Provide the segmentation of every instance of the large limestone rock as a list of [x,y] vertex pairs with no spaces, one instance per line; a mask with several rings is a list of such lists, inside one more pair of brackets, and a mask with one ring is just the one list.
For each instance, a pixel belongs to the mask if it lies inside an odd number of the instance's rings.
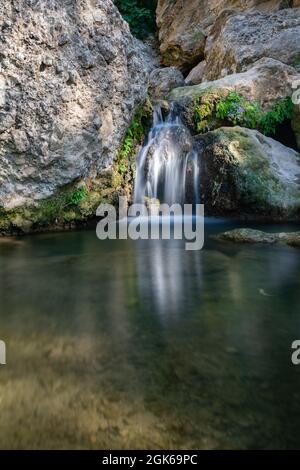
[[300,214],[300,154],[295,151],[284,146],[278,142],[264,136],[257,131],[237,127],[233,128],[222,128],[198,137],[199,153],[202,167],[201,172],[201,191],[207,214],[224,215],[239,217],[262,218],[276,220],[299,220]]
[[252,13],[241,13],[233,15],[225,15],[219,19],[219,23],[212,30],[211,35],[207,42],[206,49],[206,56],[207,66],[204,74],[205,80],[214,80],[233,73],[241,72],[247,70],[249,66],[261,58],[266,57],[275,59],[285,64],[295,67],[299,61],[300,53],[300,9],[291,9],[287,8],[270,14],[263,13],[256,11]]
[[177,66],[184,70],[189,70],[200,61],[203,56],[206,42],[206,37],[218,16],[225,10],[229,8],[233,12],[241,10],[250,10],[257,9],[263,11],[275,11],[282,7],[286,6],[286,0],[270,0],[270,1],[258,0],[158,0],[157,13],[157,23],[159,31],[160,48],[164,64]]
[[148,75],[151,64],[144,46],[132,37],[128,26],[110,0],[80,0],[73,2],[24,0],[20,1],[2,0],[0,6],[0,191],[0,206],[9,209],[32,204],[55,193],[63,187],[86,177],[89,181],[110,167],[137,106],[144,98],[147,89]]

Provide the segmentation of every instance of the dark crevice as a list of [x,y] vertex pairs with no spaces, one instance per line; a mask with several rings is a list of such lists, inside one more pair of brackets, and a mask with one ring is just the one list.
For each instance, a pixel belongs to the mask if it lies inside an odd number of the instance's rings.
[[286,120],[281,124],[277,126],[276,132],[274,136],[270,136],[274,139],[278,141],[284,145],[288,147],[298,151],[297,143],[295,135],[292,129],[291,122],[290,120]]

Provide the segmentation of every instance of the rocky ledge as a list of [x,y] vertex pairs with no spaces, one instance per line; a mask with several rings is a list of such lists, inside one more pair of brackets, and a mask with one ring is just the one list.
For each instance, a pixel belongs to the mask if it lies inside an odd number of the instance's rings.
[[228,241],[233,242],[253,244],[257,243],[266,244],[285,244],[292,247],[300,248],[300,232],[294,232],[286,233],[288,232],[276,233],[267,233],[262,231],[250,229],[236,229],[234,230],[219,234],[213,237],[215,239],[219,241]]

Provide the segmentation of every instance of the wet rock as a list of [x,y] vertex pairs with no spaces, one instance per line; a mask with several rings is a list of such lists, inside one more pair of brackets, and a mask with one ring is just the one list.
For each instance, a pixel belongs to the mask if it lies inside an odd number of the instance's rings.
[[253,244],[257,243],[268,244],[279,244],[277,243],[286,244],[291,246],[300,248],[300,232],[293,232],[289,233],[285,232],[279,233],[269,233],[257,230],[249,229],[237,229],[230,231],[216,235],[214,238],[220,241],[230,241],[240,243],[246,243]]

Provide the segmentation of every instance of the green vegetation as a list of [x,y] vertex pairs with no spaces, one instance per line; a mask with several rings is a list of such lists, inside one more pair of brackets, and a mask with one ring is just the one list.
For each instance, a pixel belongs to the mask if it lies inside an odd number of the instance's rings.
[[197,131],[202,132],[224,125],[240,126],[252,129],[258,129],[264,134],[270,136],[275,135],[277,130],[278,126],[287,120],[291,120],[293,113],[293,104],[290,97],[279,100],[269,111],[264,112],[258,102],[253,99],[248,100],[234,91],[231,91],[225,96],[220,93],[210,92],[198,98],[194,104],[194,120]]
[[129,23],[132,34],[141,39],[145,38],[146,36],[155,31],[155,13],[156,1],[150,0],[115,0],[115,3],[125,20]]
[[71,212],[75,211],[82,201],[83,201],[88,197],[88,193],[86,187],[82,187],[77,189],[69,189],[60,192],[56,195],[48,199],[42,200],[39,205],[40,217],[40,221],[47,223],[52,223],[56,220],[61,220],[65,219],[65,215],[69,213],[69,217]]
[[283,99],[279,100],[272,108],[269,112],[263,114],[260,121],[260,127],[262,131],[265,135],[271,135],[276,133],[276,129],[278,125],[282,124],[285,120],[291,120],[292,118],[294,107],[292,100],[290,97]]

